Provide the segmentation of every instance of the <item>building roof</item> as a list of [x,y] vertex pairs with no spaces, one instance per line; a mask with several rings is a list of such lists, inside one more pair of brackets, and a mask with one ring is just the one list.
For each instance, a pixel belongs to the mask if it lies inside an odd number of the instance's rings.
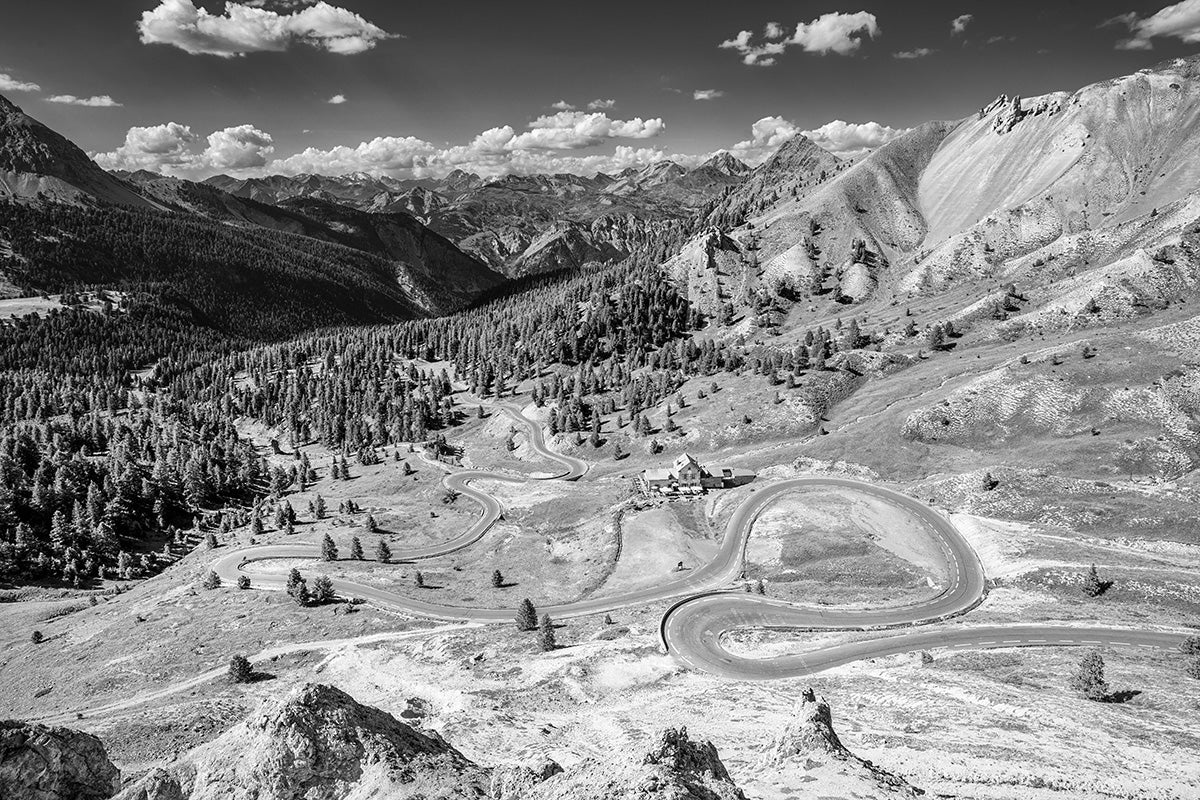
[[699,465],[695,458],[686,452],[678,456],[673,464],[674,470],[677,473],[683,469],[686,466],[690,465],[699,468]]

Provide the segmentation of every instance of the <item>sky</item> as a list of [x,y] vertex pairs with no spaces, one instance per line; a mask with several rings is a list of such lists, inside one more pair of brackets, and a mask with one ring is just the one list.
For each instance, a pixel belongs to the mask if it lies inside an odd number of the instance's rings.
[[614,171],[668,157],[691,165],[722,149],[754,164],[799,132],[838,154],[853,155],[875,148],[925,120],[964,118],[1001,93],[1031,95],[1067,90],[1200,51],[1200,0],[1137,2],[1133,0],[1065,0],[1036,2],[743,0],[727,4],[614,0],[602,3],[464,0],[417,3],[387,0],[64,0],[7,3],[0,15],[0,93],[81,146],[105,168],[144,169],[195,179],[219,173],[238,175],[367,172],[402,177],[441,176],[456,168],[483,174]]

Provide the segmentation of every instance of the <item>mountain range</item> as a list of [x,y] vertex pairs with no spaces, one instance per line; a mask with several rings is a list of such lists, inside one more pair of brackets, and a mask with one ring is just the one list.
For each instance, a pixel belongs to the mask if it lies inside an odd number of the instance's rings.
[[[960,120],[929,122],[855,161],[843,160],[797,135],[755,169],[722,152],[693,170],[665,160],[614,175],[511,175],[487,180],[458,170],[438,179],[404,180],[358,173],[337,177],[310,175],[237,178],[221,175],[199,183],[143,172],[107,174],[65,139],[0,98],[0,188],[28,208],[87,208],[91,215],[146,214],[159,225],[219,226],[225,237],[273,235],[286,245],[318,239],[336,265],[312,280],[366,289],[364,306],[340,301],[320,320],[368,321],[447,313],[516,277],[632,259],[662,263],[697,307],[711,315],[726,315],[769,297],[804,298],[815,311],[967,290],[954,318],[963,323],[992,314],[987,298],[1002,284],[1017,284],[1026,300],[1020,314],[995,322],[990,335],[1010,335],[1033,325],[1086,325],[1087,320],[1134,314],[1148,302],[1161,302],[1194,278],[1189,232],[1200,211],[1199,60],[1176,60],[1079,90],[1028,98],[1003,95]],[[159,267],[108,269],[75,263],[38,268],[36,247],[11,235],[1,249],[9,292],[59,289],[70,283],[141,280]],[[287,266],[223,265],[225,272],[288,274]]]

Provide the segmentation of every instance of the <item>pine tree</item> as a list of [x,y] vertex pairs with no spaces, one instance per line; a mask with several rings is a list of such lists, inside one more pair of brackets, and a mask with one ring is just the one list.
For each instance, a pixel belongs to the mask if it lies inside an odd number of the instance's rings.
[[238,577],[237,583],[238,589],[243,590],[247,590],[251,588],[251,580],[247,575],[242,575]]
[[538,643],[541,650],[547,652],[556,649],[555,631],[550,616],[547,614],[542,615],[538,629]]
[[378,532],[378,527],[377,522],[373,514],[368,514],[365,521],[365,525],[368,531],[372,533]]
[[380,539],[377,544],[375,553],[376,555],[376,560],[385,564],[390,563],[391,557],[391,551],[385,539]]
[[44,636],[39,630],[34,630],[31,634],[30,639],[31,643],[35,645],[39,644],[44,641]]
[[205,544],[207,549],[213,549],[217,548],[218,544],[216,536],[210,531],[205,534]]
[[323,537],[321,547],[321,558],[325,561],[334,561],[338,560],[338,549],[331,537],[326,533]]
[[1085,575],[1082,590],[1084,594],[1090,597],[1097,597],[1103,593],[1107,587],[1104,582],[1100,579],[1095,564],[1092,564],[1088,571]]
[[516,615],[516,621],[518,629],[522,631],[529,631],[533,630],[537,627],[538,621],[536,610],[530,599],[525,598],[519,606]]
[[219,588],[222,584],[221,579],[215,571],[209,570],[202,582],[202,587],[205,589],[214,589]]
[[352,538],[350,552],[350,558],[354,560],[364,560],[364,552],[359,538],[356,536]]
[[251,664],[245,656],[239,654],[232,657],[229,663],[228,672],[229,679],[234,683],[246,683],[250,682],[253,673]]
[[330,602],[334,599],[335,594],[331,579],[325,575],[321,575],[314,580],[311,595],[311,600],[313,604],[318,605]]
[[416,587],[421,588],[425,588],[425,582],[424,577],[422,572],[418,570],[414,576],[414,580]]
[[754,592],[759,595],[766,595],[766,590],[764,582],[760,577],[755,583],[754,588]]
[[1105,667],[1103,658],[1099,650],[1094,649],[1088,651],[1080,661],[1079,668],[1071,681],[1071,688],[1079,692],[1087,699],[1097,701],[1105,699],[1109,693],[1109,687],[1105,679],[1104,671]]
[[504,579],[500,570],[497,569],[493,571],[491,578],[491,585],[495,588],[500,588],[504,586]]

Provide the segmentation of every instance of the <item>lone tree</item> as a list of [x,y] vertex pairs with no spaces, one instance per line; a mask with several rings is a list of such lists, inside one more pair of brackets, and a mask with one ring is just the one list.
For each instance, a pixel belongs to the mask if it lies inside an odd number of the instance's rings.
[[548,614],[542,615],[538,629],[538,643],[541,650],[546,652],[554,650],[557,646],[555,638],[555,633],[551,618]]
[[213,549],[217,548],[218,544],[215,534],[210,531],[205,534],[205,544],[207,549]]
[[247,575],[242,575],[238,577],[237,585],[238,589],[243,590],[247,590],[251,588],[251,580]]
[[251,664],[245,656],[239,654],[232,657],[229,663],[228,672],[228,676],[233,683],[248,683],[252,678],[253,673]]
[[338,558],[338,549],[329,534],[324,534],[321,547],[321,556],[323,561],[336,561]]
[[34,630],[31,634],[30,639],[31,643],[35,645],[40,644],[44,639],[43,635],[39,630]]
[[1082,587],[1081,587],[1084,594],[1090,597],[1097,597],[1104,593],[1107,587],[1105,583],[1099,576],[1095,564],[1092,564],[1085,575]]
[[334,601],[335,596],[334,590],[331,579],[327,576],[323,575],[316,578],[313,584],[311,598],[313,604],[318,605]]
[[424,577],[422,572],[417,571],[414,576],[415,585],[419,588],[425,588],[425,582]]
[[755,583],[754,588],[754,592],[759,595],[766,595],[766,590],[764,582],[760,577]]
[[357,536],[352,537],[350,551],[350,558],[354,560],[364,560],[364,552],[360,541]]
[[610,614],[606,613],[603,619],[603,623],[606,625],[611,625],[615,624],[613,619]]
[[497,569],[493,571],[491,578],[491,585],[495,588],[500,588],[504,586],[504,579],[500,570]]
[[529,631],[533,630],[537,627],[538,621],[536,610],[530,599],[525,598],[519,606],[516,615],[516,622],[519,630],[524,631]]
[[373,514],[368,514],[365,521],[365,525],[368,531],[374,533],[378,531],[378,527],[377,522]]
[[1099,650],[1094,649],[1088,651],[1081,660],[1078,671],[1072,678],[1071,687],[1089,700],[1100,701],[1104,700],[1109,694],[1109,687],[1104,675],[1104,660]]
[[386,541],[387,540],[380,539],[376,547],[376,559],[381,563],[385,564],[390,563],[391,557],[391,551]]
[[209,569],[202,582],[202,587],[205,589],[215,589],[221,587],[221,579],[215,571]]

